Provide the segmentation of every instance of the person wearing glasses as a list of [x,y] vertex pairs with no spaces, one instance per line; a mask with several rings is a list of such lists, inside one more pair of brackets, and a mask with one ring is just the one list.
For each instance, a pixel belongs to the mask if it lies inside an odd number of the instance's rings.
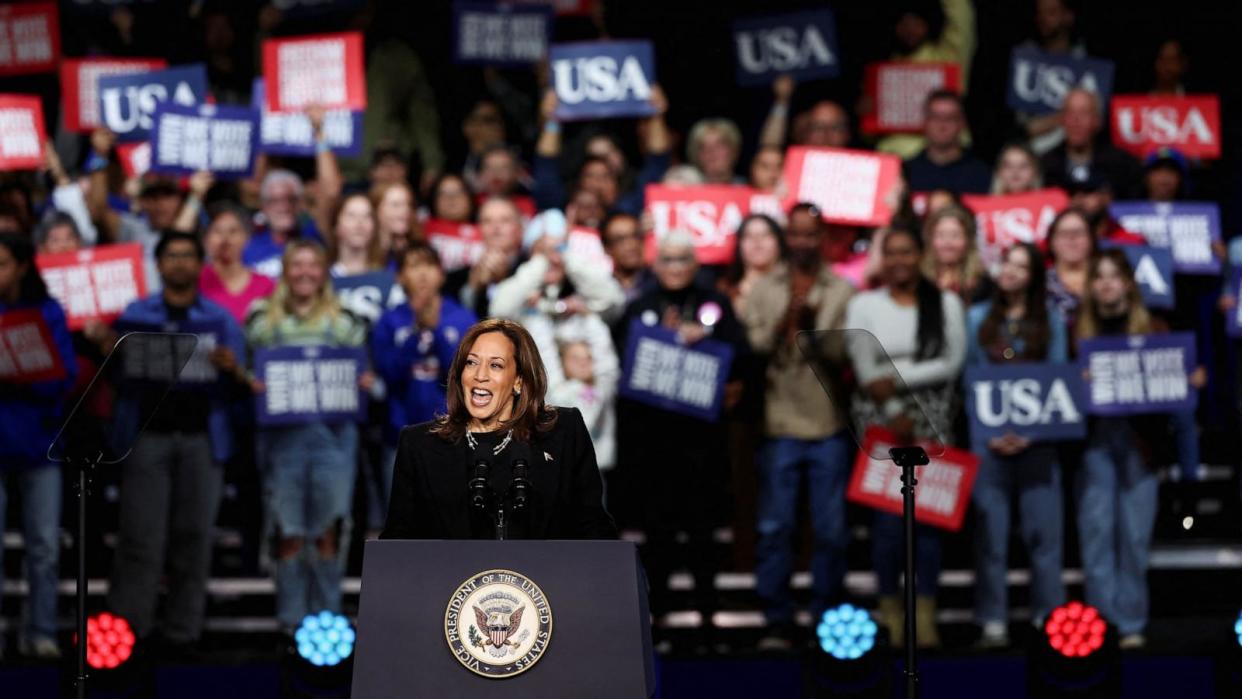
[[[670,609],[668,576],[682,559],[688,564],[695,579],[694,607],[701,615],[699,645],[709,649],[712,613],[715,604],[712,535],[718,494],[727,469],[725,415],[705,420],[626,399],[618,402],[619,463],[636,495],[641,492],[641,512],[635,513],[647,538],[642,554],[651,587],[651,609],[656,621],[656,641],[661,650],[668,649],[667,638],[662,638],[661,620]],[[749,350],[745,334],[727,297],[712,289],[694,284],[698,266],[693,235],[683,230],[673,230],[661,238],[653,268],[656,285],[630,304],[622,322],[623,334],[617,347],[624,350],[628,336],[641,326],[662,326],[676,331],[679,342],[691,346],[707,340],[724,343],[734,348],[734,358],[725,389],[724,409],[728,411],[741,395],[740,366]],[[688,545],[679,551],[674,542],[678,530],[688,534]]]

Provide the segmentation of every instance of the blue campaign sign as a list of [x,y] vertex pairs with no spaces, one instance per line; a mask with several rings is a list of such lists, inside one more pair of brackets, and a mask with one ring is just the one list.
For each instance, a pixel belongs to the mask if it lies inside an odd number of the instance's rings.
[[334,277],[332,281],[334,289],[342,306],[361,318],[373,324],[384,311],[405,302],[404,292],[395,282],[395,274],[389,269],[365,274],[340,277]]
[[453,6],[454,60],[457,64],[524,67],[537,63],[546,57],[551,38],[553,11],[551,5],[517,5],[470,2],[455,2]]
[[324,422],[363,421],[366,416],[366,400],[357,382],[366,367],[366,349],[319,346],[296,346],[256,350],[254,359],[256,376],[264,385],[264,391],[256,396],[256,417],[259,425],[267,426]]
[[1242,268],[1232,271],[1226,292],[1235,299],[1235,305],[1227,312],[1226,331],[1230,337],[1242,337]]
[[1183,332],[1154,335],[1106,336],[1081,340],[1079,344],[1080,368],[1087,373],[1087,412],[1095,415],[1120,416],[1150,413],[1171,413],[1195,409],[1198,394],[1189,384],[1188,377],[1197,364],[1194,333]]
[[1166,248],[1136,245],[1123,245],[1104,243],[1101,247],[1115,247],[1124,251],[1129,261],[1142,294],[1144,304],[1151,308],[1170,309],[1175,307],[1175,289],[1173,284],[1175,268],[1172,252]]
[[659,326],[647,326],[636,319],[630,328],[623,364],[623,380],[619,390],[620,395],[652,406],[707,421],[714,421],[720,413],[725,385],[734,353],[731,345],[713,340],[703,340],[691,346],[679,342],[675,331]]
[[836,77],[840,71],[840,54],[836,36],[834,15],[829,9],[735,20],[733,26],[736,60],[736,81],[741,86],[766,86],[779,75],[787,74],[799,81]]
[[1046,53],[1033,47],[1017,47],[1011,53],[1007,103],[1016,112],[1034,115],[1050,114],[1059,110],[1069,90],[1080,87],[1095,93],[1099,98],[1101,108],[1106,114],[1113,86],[1114,65],[1112,61]]
[[259,114],[257,110],[240,107],[223,107],[212,105],[186,107],[163,103],[156,108],[152,141],[151,171],[177,175],[189,175],[199,170],[211,170],[217,179],[241,179],[252,175],[258,150],[259,130]]
[[972,441],[978,443],[1010,432],[1035,442],[1079,439],[1085,436],[1086,421],[1081,370],[1076,365],[1043,363],[1020,363],[1016,364],[971,366],[966,369],[964,380]]
[[205,64],[198,63],[156,71],[123,75],[101,76],[98,80],[98,111],[102,124],[116,134],[119,142],[146,141],[154,125],[154,113],[159,104],[169,102],[188,107],[203,103],[209,93]]
[[[266,109],[264,78],[256,78],[253,83],[251,106],[261,113],[259,148],[261,152],[273,155],[312,157],[316,154],[313,130],[309,117],[303,113],[273,113]],[[334,153],[342,156],[355,157],[361,155],[363,134],[363,112],[344,110],[331,110],[324,115],[323,138]]]
[[1171,249],[1175,272],[1194,274],[1220,274],[1221,262],[1213,250],[1213,243],[1221,240],[1219,205],[1212,202],[1190,202],[1156,203],[1140,201],[1119,201],[1110,206],[1111,215],[1127,230],[1142,234],[1150,246]]
[[554,87],[558,101],[556,117],[563,120],[572,120],[623,117],[646,117],[656,113],[650,101],[652,87],[656,81],[653,47],[651,41],[599,41],[551,45],[549,55]]

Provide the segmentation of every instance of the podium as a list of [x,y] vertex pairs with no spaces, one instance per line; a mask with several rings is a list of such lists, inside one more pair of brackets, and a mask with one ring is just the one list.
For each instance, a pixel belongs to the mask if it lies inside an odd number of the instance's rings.
[[655,688],[646,587],[634,543],[621,541],[374,540],[366,542],[352,689],[354,699],[376,699],[392,697],[524,697],[587,696],[599,699],[651,697]]

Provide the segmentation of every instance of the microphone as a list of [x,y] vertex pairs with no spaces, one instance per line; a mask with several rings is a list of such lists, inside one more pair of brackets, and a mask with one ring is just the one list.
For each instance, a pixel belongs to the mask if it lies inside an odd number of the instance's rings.
[[515,510],[521,510],[526,507],[531,484],[528,478],[529,469],[527,461],[522,458],[517,458],[513,463],[513,476],[510,485],[510,499]]
[[487,461],[480,459],[475,462],[473,476],[468,483],[471,506],[477,509],[486,511],[491,499],[491,492],[488,481],[490,466]]

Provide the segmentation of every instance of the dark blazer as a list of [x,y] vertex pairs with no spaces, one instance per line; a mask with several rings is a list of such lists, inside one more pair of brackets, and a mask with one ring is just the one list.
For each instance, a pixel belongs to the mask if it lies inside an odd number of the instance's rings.
[[[617,536],[615,525],[602,503],[602,484],[591,439],[578,408],[556,408],[558,418],[550,431],[535,434],[529,443],[514,441],[494,460],[490,482],[495,493],[504,494],[512,477],[509,460],[521,456],[527,459],[532,490],[526,514],[511,521],[510,538],[547,539],[611,539]],[[463,439],[453,444],[430,432],[432,422],[406,427],[400,432],[388,518],[381,539],[454,539],[493,538],[489,520],[471,509],[467,492],[476,456]]]

